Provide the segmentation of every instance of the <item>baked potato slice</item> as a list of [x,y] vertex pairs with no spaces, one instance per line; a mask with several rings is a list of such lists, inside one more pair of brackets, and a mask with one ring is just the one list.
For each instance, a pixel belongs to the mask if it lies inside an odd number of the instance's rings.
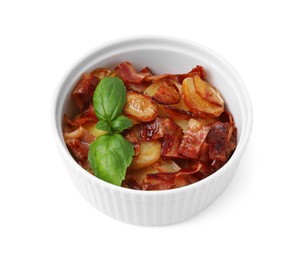
[[200,97],[196,91],[193,77],[188,77],[183,80],[182,87],[182,92],[185,104],[190,108],[190,111],[196,114],[209,114],[215,117],[217,117],[224,111],[224,107],[215,105]]
[[158,161],[161,155],[161,143],[158,139],[153,141],[147,142],[141,142],[140,145],[140,150],[138,156],[134,157],[131,164],[129,168],[133,170],[140,169],[142,169],[151,165]]
[[138,120],[142,122],[148,122],[153,120],[158,114],[158,107],[157,105],[149,96],[131,91],[127,93],[126,97],[127,101],[125,106],[124,109],[124,113],[125,115]]

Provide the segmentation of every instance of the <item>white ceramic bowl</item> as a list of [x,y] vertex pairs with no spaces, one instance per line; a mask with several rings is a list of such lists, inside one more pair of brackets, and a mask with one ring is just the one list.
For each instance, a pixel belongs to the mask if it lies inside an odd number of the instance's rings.
[[[195,43],[180,39],[164,37],[133,37],[101,45],[86,55],[69,70],[56,90],[52,106],[52,122],[55,138],[60,152],[73,182],[81,193],[93,206],[109,216],[122,221],[138,225],[148,225],[152,226],[173,224],[185,220],[203,210],[216,200],[228,185],[234,174],[247,145],[252,127],[252,109],[250,99],[243,82],[233,68],[222,58],[211,50]],[[148,66],[156,73],[185,73],[197,65],[202,65],[206,70],[210,82],[220,90],[229,109],[233,115],[238,131],[238,142],[236,150],[228,162],[219,170],[207,178],[188,186],[171,190],[161,191],[139,191],[115,186],[93,176],[80,167],[72,157],[65,145],[62,133],[62,118],[65,113],[69,115],[74,114],[74,106],[71,101],[71,92],[82,73],[90,71],[98,67],[108,67],[113,68],[122,61],[129,61],[137,68]]]

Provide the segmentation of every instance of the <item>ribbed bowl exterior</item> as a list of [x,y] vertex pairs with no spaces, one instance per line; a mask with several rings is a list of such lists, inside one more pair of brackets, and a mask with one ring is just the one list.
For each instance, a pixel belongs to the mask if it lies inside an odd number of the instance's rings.
[[191,189],[181,190],[177,192],[156,194],[158,196],[154,196],[157,191],[152,192],[136,191],[133,193],[125,193],[124,188],[120,190],[113,190],[111,187],[101,186],[92,179],[73,169],[69,171],[71,179],[79,191],[88,202],[94,207],[103,213],[111,217],[124,222],[136,225],[151,226],[156,226],[167,225],[181,222],[195,215],[207,207],[219,197],[228,185],[232,178],[235,172],[236,168],[230,168],[228,172],[225,172],[200,185],[192,185]]
[[[219,197],[227,186],[235,173],[237,166],[246,147],[249,139],[252,126],[252,109],[250,99],[243,82],[233,68],[221,57],[209,49],[197,44],[180,39],[165,37],[149,37],[145,36],[120,40],[98,47],[78,61],[64,77],[54,96],[51,113],[54,136],[63,159],[73,182],[79,191],[88,202],[103,213],[118,220],[137,225],[155,226],[172,224],[186,220],[207,207]],[[164,191],[137,191],[116,186],[105,182],[88,173],[75,162],[65,145],[62,133],[62,122],[64,114],[72,115],[74,111],[71,99],[71,92],[82,73],[86,72],[98,67],[112,67],[125,60],[129,61],[139,67],[149,66],[156,69],[155,73],[181,73],[199,64],[207,68],[207,75],[223,95],[230,111],[233,115],[238,131],[238,142],[236,150],[226,165],[210,176],[196,183],[180,188]]]

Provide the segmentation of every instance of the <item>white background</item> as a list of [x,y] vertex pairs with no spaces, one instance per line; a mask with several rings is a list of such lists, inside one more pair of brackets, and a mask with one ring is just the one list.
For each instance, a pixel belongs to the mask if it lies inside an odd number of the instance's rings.
[[[0,144],[0,259],[232,259],[303,259],[303,219],[302,121],[303,55],[303,10],[298,1],[218,1],[214,0],[202,1],[130,1],[48,1],[0,1],[0,121],[1,125]],[[121,37],[143,34],[171,35],[193,40],[214,50],[228,60],[237,70],[247,85],[254,107],[254,127],[248,147],[236,174],[230,185],[221,197],[207,209],[186,222],[166,227],[140,227],[119,222],[104,215],[92,207],[82,198],[70,180],[55,146],[50,127],[50,109],[51,99],[55,88],[67,69],[82,55],[102,42]]]

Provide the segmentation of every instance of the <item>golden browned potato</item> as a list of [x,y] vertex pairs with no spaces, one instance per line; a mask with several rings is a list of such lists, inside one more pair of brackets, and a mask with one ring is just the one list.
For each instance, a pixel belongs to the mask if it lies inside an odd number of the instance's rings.
[[146,95],[133,92],[129,91],[126,96],[127,100],[126,104],[124,108],[124,113],[129,116],[136,119],[140,120],[142,122],[148,122],[153,120],[158,114],[158,107],[156,103],[149,97]]
[[140,146],[140,150],[138,156],[134,157],[132,162],[130,166],[130,169],[141,169],[149,166],[153,164],[157,161],[158,161],[161,155],[161,143],[158,139],[153,141],[147,142],[141,142]]
[[194,76],[194,83],[195,89],[198,95],[203,99],[216,106],[222,107],[223,109],[224,105],[224,102],[218,90],[212,86],[207,82],[203,80],[198,76]]
[[194,79],[192,77],[188,77],[183,80],[182,87],[182,92],[185,104],[188,106],[193,113],[201,114],[205,113],[217,117],[224,111],[224,107],[215,105],[202,98],[197,94],[194,83]]

